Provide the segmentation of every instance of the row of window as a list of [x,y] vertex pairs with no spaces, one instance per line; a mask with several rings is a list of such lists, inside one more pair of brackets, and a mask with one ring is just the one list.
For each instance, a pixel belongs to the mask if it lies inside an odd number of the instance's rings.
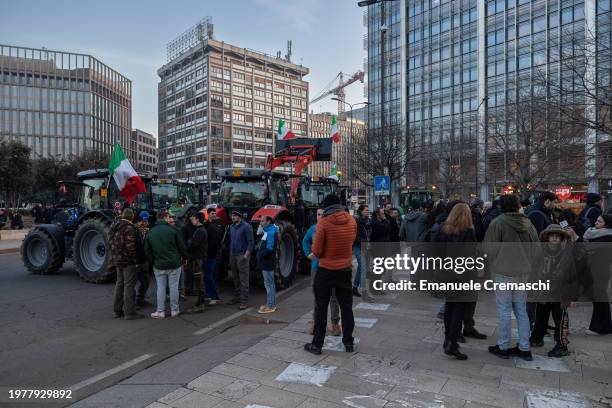
[[2,110],[0,116],[0,128],[3,133],[50,136],[85,137],[89,137],[91,133],[91,117],[88,116],[64,114]]

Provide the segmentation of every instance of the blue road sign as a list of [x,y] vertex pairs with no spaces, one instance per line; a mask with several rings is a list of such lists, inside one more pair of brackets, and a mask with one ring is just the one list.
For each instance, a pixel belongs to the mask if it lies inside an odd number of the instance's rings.
[[390,177],[388,176],[375,176],[374,179],[375,191],[375,195],[390,195]]

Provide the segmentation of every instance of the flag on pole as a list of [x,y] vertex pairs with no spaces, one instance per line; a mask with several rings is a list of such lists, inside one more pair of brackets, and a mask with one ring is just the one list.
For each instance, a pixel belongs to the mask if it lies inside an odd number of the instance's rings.
[[119,144],[115,144],[115,145],[109,164],[110,173],[127,201],[131,204],[139,193],[143,193],[146,192],[146,188],[143,182],[125,156],[123,150]]
[[277,140],[286,140],[295,138],[295,134],[289,130],[282,119],[278,119],[278,123]]
[[331,124],[331,132],[330,136],[333,142],[335,143],[339,143],[340,141],[340,135],[337,124],[337,119],[335,115],[332,115]]

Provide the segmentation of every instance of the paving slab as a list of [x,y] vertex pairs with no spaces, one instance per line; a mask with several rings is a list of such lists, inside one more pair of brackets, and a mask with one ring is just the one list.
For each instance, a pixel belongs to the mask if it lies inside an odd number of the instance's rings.
[[591,401],[582,394],[577,393],[557,392],[549,391],[551,392],[535,393],[527,393],[525,397],[525,408],[591,408],[592,406]]
[[311,366],[299,363],[291,363],[284,371],[275,378],[275,381],[288,383],[307,384],[321,386],[327,382],[337,367],[331,366]]
[[250,404],[256,404],[266,406],[282,408],[295,408],[308,398],[304,395],[266,386],[261,386],[251,393],[244,397],[241,401]]
[[366,303],[362,302],[357,304],[354,308],[354,309],[361,310],[384,311],[389,310],[390,304],[376,303]]
[[541,356],[542,355],[533,354],[533,361],[527,361],[516,357],[513,359],[514,363],[517,368],[558,372],[563,372],[567,373],[572,371],[570,369],[567,365],[562,359],[558,358],[553,358]]
[[355,327],[364,328],[371,328],[377,323],[378,319],[374,318],[354,317],[355,323]]

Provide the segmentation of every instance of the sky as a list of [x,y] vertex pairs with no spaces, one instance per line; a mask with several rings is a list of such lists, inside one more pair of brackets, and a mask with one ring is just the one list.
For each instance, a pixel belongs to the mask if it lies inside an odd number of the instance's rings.
[[[214,26],[214,37],[237,46],[248,48],[274,55],[280,49],[285,56],[287,40],[292,40],[292,62],[306,65],[311,71],[305,78],[310,84],[311,99],[325,89],[340,71],[350,74],[362,69],[366,53],[363,49],[363,9],[358,8],[355,0],[161,0],[120,0],[86,1],[65,0],[45,1],[23,0],[3,2],[0,18],[0,40],[2,44],[90,54],[133,81],[133,104],[132,126],[157,135],[157,69],[166,63],[166,44],[195,24],[201,18],[211,15]],[[347,102],[356,103],[365,101],[363,84],[357,82],[345,88]],[[328,98],[309,107],[315,113],[323,111],[337,112],[337,102]]]

